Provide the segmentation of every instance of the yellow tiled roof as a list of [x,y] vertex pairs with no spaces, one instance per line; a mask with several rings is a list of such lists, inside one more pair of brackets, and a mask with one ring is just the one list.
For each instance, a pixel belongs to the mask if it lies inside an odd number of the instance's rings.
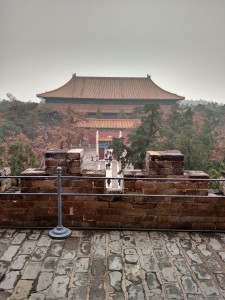
[[120,129],[131,129],[136,127],[140,125],[141,121],[138,119],[87,119],[79,122],[78,122],[76,126],[80,128],[94,128],[99,129],[103,128]]
[[158,86],[151,80],[150,76],[144,77],[99,77],[79,76],[73,75],[73,77],[64,85],[54,90],[36,95],[41,98],[64,98],[95,99],[112,99],[117,100],[128,99],[171,100],[177,101],[185,98],[172,93],[171,93],[163,89]]

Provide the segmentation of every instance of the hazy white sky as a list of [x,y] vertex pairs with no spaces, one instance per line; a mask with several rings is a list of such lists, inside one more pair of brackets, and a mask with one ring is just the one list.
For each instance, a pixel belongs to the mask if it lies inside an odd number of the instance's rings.
[[57,88],[67,82],[74,72],[81,76],[115,76],[144,77],[150,73],[154,82],[168,91],[184,96],[188,99],[201,99],[218,102],[225,101],[225,0],[0,0],[0,99],[6,99],[6,93],[10,92],[19,99],[25,101],[39,101],[35,94]]

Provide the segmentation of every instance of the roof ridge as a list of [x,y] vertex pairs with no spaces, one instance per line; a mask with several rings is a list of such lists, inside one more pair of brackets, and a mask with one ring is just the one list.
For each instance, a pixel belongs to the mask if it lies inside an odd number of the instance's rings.
[[142,77],[138,76],[140,77],[128,76],[93,76],[95,75],[91,76],[85,75],[77,76],[76,72],[75,74],[73,74],[72,78],[88,78],[103,79],[101,78],[105,79],[109,78],[110,79],[151,79],[151,76],[147,75],[146,77]]

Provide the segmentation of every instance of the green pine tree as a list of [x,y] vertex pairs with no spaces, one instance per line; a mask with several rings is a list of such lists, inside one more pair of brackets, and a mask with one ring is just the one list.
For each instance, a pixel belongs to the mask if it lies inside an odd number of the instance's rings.
[[25,144],[17,141],[18,142],[13,142],[9,147],[9,157],[8,159],[9,165],[11,169],[11,174],[17,176],[21,174],[21,172],[29,167],[37,167],[36,157],[30,145]]

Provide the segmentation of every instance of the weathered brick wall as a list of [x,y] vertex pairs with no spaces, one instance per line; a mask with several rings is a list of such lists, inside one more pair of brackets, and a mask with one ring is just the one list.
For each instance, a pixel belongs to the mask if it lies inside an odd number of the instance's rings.
[[[210,195],[206,198],[202,197],[208,194],[208,182],[203,180],[208,178],[208,175],[202,172],[190,171],[182,174],[170,176],[158,175],[153,176],[139,170],[125,171],[124,190],[124,195],[106,195],[96,196],[62,195],[63,225],[69,227],[96,228],[94,227],[107,228],[165,229],[225,230],[225,200],[222,195]],[[54,162],[54,170],[37,170],[29,169],[22,174],[28,177],[21,179],[21,191],[28,193],[37,193],[33,195],[11,194],[4,194],[0,196],[0,226],[19,227],[55,227],[57,223],[58,210],[57,205],[57,178],[51,176],[59,165]],[[62,178],[62,193],[90,193],[97,194],[104,193],[105,172],[86,172],[76,169],[74,173],[81,174],[81,178]],[[82,150],[79,155],[72,154],[72,157],[68,158],[68,151],[63,162],[65,175],[69,174],[70,159],[74,162],[82,159]],[[46,160],[53,162],[56,154],[46,155]],[[164,166],[173,170],[174,164],[166,162]],[[34,178],[35,175],[44,175],[44,178]],[[165,182],[159,178],[173,178]],[[55,195],[37,194],[41,193],[55,193]],[[61,156],[57,153],[57,160],[62,160]],[[157,169],[162,163],[161,159],[159,164],[155,164]],[[145,177],[152,181],[144,181]],[[190,198],[183,198],[187,194]],[[164,195],[177,195],[173,196],[162,196]],[[47,163],[46,168],[51,166]],[[152,157],[148,157],[151,162]],[[156,196],[147,196],[151,194]]]
[[[99,227],[106,228],[110,227],[117,228],[132,228],[155,229],[192,229],[197,230],[204,229],[225,230],[225,203],[224,198],[220,197],[198,198],[192,197],[184,199],[182,196],[178,197],[145,197],[112,196],[82,196],[62,195],[63,211],[63,225],[70,227]],[[33,195],[5,194],[1,196],[0,203],[1,207],[0,214],[0,226],[39,227],[55,227],[57,224],[57,195]]]

